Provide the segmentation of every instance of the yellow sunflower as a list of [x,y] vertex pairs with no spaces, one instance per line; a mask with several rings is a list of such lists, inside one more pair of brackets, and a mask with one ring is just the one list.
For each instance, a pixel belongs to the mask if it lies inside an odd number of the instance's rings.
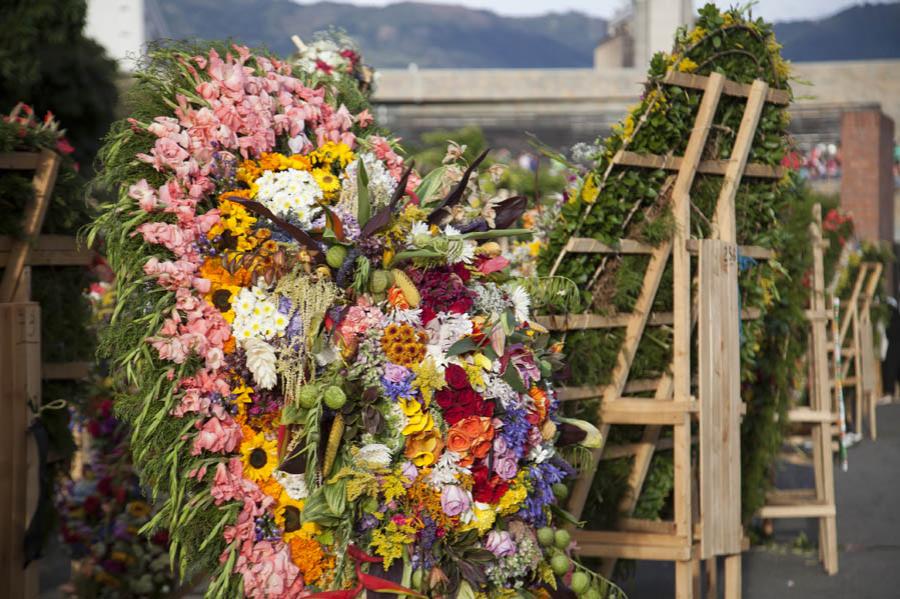
[[314,169],[312,172],[315,179],[319,186],[327,197],[332,197],[341,190],[341,186],[339,178],[326,169]]
[[290,497],[286,492],[282,492],[275,508],[275,519],[277,526],[283,530],[283,540],[288,543],[292,538],[303,537],[307,537],[308,533],[304,529],[301,520],[301,515],[304,503],[302,500],[296,500]]
[[277,441],[267,439],[263,433],[258,433],[251,438],[245,440],[241,445],[240,450],[244,477],[255,482],[264,481],[270,477],[277,465]]

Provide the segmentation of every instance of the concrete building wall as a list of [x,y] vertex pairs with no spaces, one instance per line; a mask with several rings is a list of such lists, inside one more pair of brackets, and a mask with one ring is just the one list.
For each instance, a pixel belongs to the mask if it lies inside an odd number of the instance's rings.
[[647,65],[655,53],[661,51],[670,51],[676,29],[680,26],[689,24],[693,22],[694,14],[693,3],[689,0],[634,0],[632,26],[634,41],[634,65]]

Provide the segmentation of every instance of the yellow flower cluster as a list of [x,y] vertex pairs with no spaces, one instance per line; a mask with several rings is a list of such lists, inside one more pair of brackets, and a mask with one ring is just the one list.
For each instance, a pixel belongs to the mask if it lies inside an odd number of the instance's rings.
[[424,410],[422,404],[415,398],[408,398],[400,397],[398,403],[407,418],[407,424],[402,430],[402,434],[406,436],[429,431],[434,428],[434,422],[432,414]]
[[498,511],[502,515],[509,515],[519,511],[521,505],[527,497],[528,491],[525,481],[525,473],[520,471],[513,483],[507,491],[501,498],[497,506]]
[[443,374],[437,370],[436,366],[431,358],[427,358],[411,366],[415,377],[412,383],[413,388],[418,389],[426,405],[429,405],[434,391],[442,389],[446,386],[446,381]]
[[417,332],[411,325],[405,324],[400,325],[393,323],[386,327],[381,339],[381,347],[390,361],[396,364],[411,367],[422,361],[425,356],[425,344],[427,337],[424,332]]
[[372,534],[372,540],[370,546],[376,554],[385,559],[384,566],[385,570],[389,569],[394,559],[401,559],[406,546],[414,541],[417,530],[414,520],[409,519],[403,524],[399,524],[394,520],[390,520],[383,528],[375,529]]

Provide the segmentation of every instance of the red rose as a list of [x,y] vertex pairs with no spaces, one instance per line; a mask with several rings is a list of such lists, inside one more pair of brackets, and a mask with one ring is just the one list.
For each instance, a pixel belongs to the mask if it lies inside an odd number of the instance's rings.
[[457,391],[446,387],[435,394],[435,399],[443,411],[444,420],[451,426],[464,418],[471,416],[479,416],[492,417],[494,412],[494,402],[485,401],[477,392],[470,388]]
[[464,369],[456,364],[450,364],[445,371],[445,379],[451,388],[459,390],[470,388],[468,377]]
[[485,465],[479,465],[472,468],[474,480],[473,489],[473,498],[479,502],[491,504],[495,504],[499,502],[501,497],[507,492],[509,485],[497,475],[490,476],[488,469]]

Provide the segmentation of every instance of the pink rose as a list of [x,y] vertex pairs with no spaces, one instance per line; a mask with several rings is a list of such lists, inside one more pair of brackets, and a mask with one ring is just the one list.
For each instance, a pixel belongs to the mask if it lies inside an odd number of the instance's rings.
[[456,516],[468,510],[471,503],[468,493],[460,487],[455,485],[448,485],[442,490],[441,499],[441,504],[443,512],[450,517]]
[[483,547],[498,557],[505,557],[514,555],[517,551],[517,547],[509,532],[503,531],[491,531],[488,535]]

